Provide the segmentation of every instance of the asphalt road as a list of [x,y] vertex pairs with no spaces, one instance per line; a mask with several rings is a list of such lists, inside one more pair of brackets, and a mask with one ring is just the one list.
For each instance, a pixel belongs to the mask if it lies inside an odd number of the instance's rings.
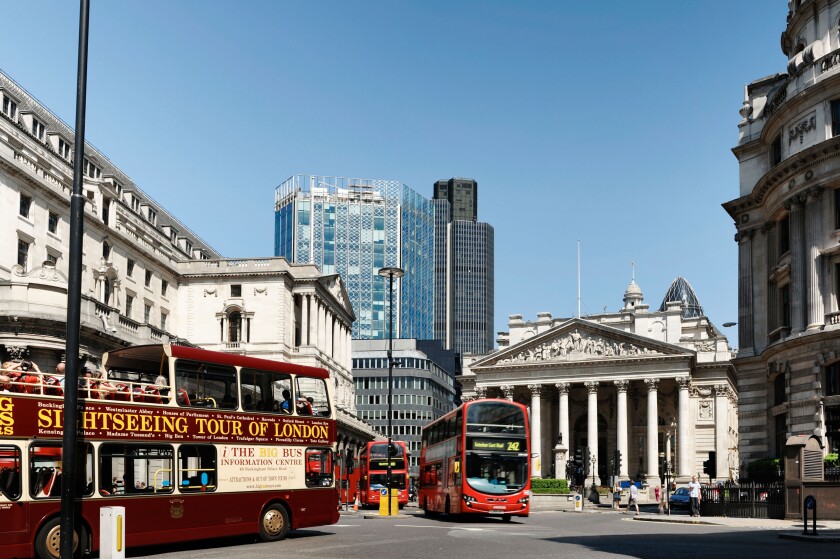
[[786,541],[778,538],[778,532],[704,525],[687,525],[634,521],[627,515],[612,513],[584,513],[554,512],[532,513],[531,517],[504,522],[498,518],[476,519],[425,518],[414,509],[395,518],[366,518],[362,515],[343,515],[337,525],[294,532],[284,541],[272,543],[258,543],[254,537],[207,540],[182,545],[129,550],[129,557],[154,557],[164,559],[264,559],[268,557],[288,557],[322,559],[406,559],[499,557],[516,559],[626,557],[671,559],[694,558],[776,558],[805,557],[809,559],[840,556],[840,544]]

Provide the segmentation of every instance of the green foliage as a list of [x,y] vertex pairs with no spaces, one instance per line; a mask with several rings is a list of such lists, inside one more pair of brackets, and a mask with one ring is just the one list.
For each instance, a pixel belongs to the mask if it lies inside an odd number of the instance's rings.
[[767,458],[754,461],[747,465],[747,471],[748,479],[755,481],[770,481],[783,479],[783,465],[781,460],[777,458]]
[[840,456],[836,453],[828,453],[824,458],[824,467],[833,467],[840,466]]
[[531,478],[531,489],[534,494],[566,494],[570,493],[567,479],[542,478]]

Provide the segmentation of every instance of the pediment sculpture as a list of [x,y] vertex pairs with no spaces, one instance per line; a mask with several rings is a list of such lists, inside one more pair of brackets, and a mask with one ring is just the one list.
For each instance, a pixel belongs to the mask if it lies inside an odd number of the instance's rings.
[[493,364],[503,364],[548,361],[573,361],[584,360],[588,358],[597,358],[662,355],[661,352],[629,342],[620,341],[587,332],[575,329],[565,335],[517,350],[517,348],[512,348],[510,353]]

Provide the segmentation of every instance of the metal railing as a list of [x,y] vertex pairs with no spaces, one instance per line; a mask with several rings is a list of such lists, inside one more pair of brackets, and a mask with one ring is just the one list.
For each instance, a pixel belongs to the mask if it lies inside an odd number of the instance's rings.
[[702,487],[701,492],[700,512],[702,516],[744,518],[755,518],[784,519],[784,482],[759,483],[755,482],[737,483],[729,482],[716,485]]

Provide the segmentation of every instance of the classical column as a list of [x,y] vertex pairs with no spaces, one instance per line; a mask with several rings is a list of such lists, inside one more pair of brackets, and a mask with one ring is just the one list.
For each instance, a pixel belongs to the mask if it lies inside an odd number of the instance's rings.
[[[779,308],[779,290],[776,282],[770,280],[767,287],[767,327],[768,333],[776,329],[780,326]],[[779,258],[778,249],[778,231],[777,222],[774,221],[766,223],[763,229],[766,233],[766,242],[767,264],[768,275],[778,263]]]
[[619,469],[619,477],[626,480],[629,476],[628,469],[629,456],[628,451],[627,398],[627,393],[629,386],[629,380],[614,380],[617,391],[617,449],[621,457],[621,463]]
[[714,386],[715,394],[715,442],[717,474],[718,479],[729,479],[728,460],[728,391],[729,393],[727,384],[718,384]]
[[487,388],[482,386],[476,386],[474,390],[476,395],[476,399],[481,399],[486,397],[487,393]]
[[598,404],[597,399],[598,381],[588,381],[584,383],[588,391],[587,443],[591,456],[595,458],[595,461],[589,460],[590,476],[587,480],[594,477],[594,483],[600,486],[600,479],[598,475]]
[[512,385],[502,385],[500,387],[504,394],[505,398],[512,401],[513,399],[514,386]]
[[310,299],[308,294],[301,294],[301,339],[300,346],[307,346],[309,343],[309,307]]
[[542,477],[541,468],[542,470],[541,459],[541,443],[542,439],[541,426],[541,407],[542,385],[537,384],[527,385],[531,392],[531,477]]
[[555,384],[558,391],[559,427],[559,432],[558,442],[555,448],[555,479],[566,479],[566,466],[569,459],[570,442],[569,435],[569,415],[568,400],[570,384],[561,382]]
[[660,484],[658,472],[658,405],[657,390],[659,378],[648,378],[644,380],[648,387],[647,433],[647,464],[646,479],[649,484]]
[[689,377],[678,377],[676,380],[679,390],[678,403],[678,426],[677,455],[676,459],[677,465],[677,474],[679,479],[687,481],[691,475],[692,462],[689,456],[690,441],[689,440],[689,397],[690,381]]
[[790,247],[791,255],[790,260],[791,272],[791,326],[791,332],[802,332],[806,326],[806,320],[804,304],[805,300],[804,292],[805,286],[805,225],[803,205],[798,195],[790,204]]
[[806,218],[807,232],[805,253],[806,257],[805,273],[806,277],[807,325],[808,331],[822,328],[825,323],[825,314],[821,290],[822,280],[821,276],[820,241],[823,230],[822,221],[822,187],[816,187],[809,190],[806,206]]
[[754,340],[753,317],[754,313],[753,302],[753,269],[752,246],[754,230],[739,231],[736,235],[739,250],[738,255],[738,308],[739,316],[738,320],[739,332],[738,332],[741,349],[753,348]]

